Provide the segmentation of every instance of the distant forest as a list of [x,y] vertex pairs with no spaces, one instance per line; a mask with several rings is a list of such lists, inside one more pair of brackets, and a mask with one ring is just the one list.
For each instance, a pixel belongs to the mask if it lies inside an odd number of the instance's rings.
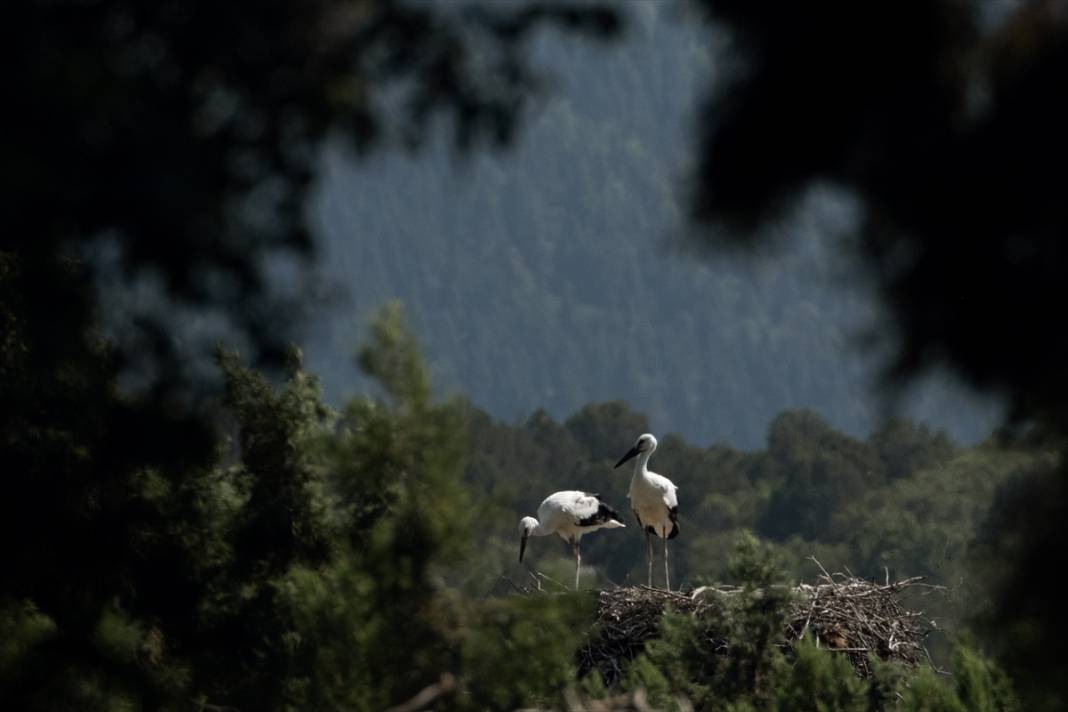
[[[884,356],[893,346],[891,331],[873,331],[879,316],[869,283],[850,275],[849,241],[855,228],[849,201],[831,191],[815,191],[798,215],[780,228],[785,246],[773,259],[749,261],[725,253],[705,261],[684,250],[687,190],[697,98],[714,71],[716,44],[703,26],[681,16],[685,5],[651,2],[628,5],[626,51],[547,33],[534,45],[531,61],[549,75],[550,82],[526,116],[524,130],[509,151],[459,156],[434,133],[417,157],[393,152],[352,163],[335,147],[329,150],[313,213],[322,242],[327,287],[347,296],[305,316],[313,329],[306,343],[309,365],[322,375],[327,399],[339,403],[360,381],[349,355],[372,313],[388,299],[401,299],[426,349],[435,381],[444,392],[461,392],[496,416],[512,421],[539,407],[560,419],[589,402],[620,399],[646,414],[657,429],[677,431],[697,442],[724,442],[739,447],[759,447],[768,422],[783,408],[813,408],[837,428],[862,438],[878,427],[885,414],[874,390]],[[939,374],[903,395],[903,414],[943,429],[965,443],[988,436],[999,415],[991,401],[979,400]]]

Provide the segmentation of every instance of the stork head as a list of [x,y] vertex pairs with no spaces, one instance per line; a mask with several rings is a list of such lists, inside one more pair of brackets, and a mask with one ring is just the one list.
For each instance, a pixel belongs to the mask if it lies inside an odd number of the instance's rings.
[[527,516],[521,519],[519,523],[520,542],[519,561],[522,562],[525,550],[527,540],[532,530],[538,526],[538,522],[535,518]]
[[639,436],[634,445],[616,464],[613,468],[617,468],[632,458],[642,453],[651,453],[657,448],[657,440],[652,434],[646,433]]

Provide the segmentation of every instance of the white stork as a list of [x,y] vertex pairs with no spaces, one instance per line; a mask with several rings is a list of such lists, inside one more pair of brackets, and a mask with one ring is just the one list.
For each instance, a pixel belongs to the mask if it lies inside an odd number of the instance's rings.
[[538,518],[526,516],[519,521],[520,543],[519,561],[522,562],[528,536],[544,536],[556,533],[571,544],[576,563],[575,590],[578,590],[581,558],[579,541],[583,535],[601,528],[625,527],[616,511],[600,499],[600,495],[574,491],[560,491],[549,496],[540,505],[537,512]]
[[670,590],[667,541],[677,536],[679,532],[677,517],[678,510],[677,487],[668,479],[647,469],[647,464],[657,445],[657,439],[649,433],[640,435],[633,447],[615,464],[616,469],[632,458],[637,457],[628,494],[635,515],[646,536],[647,543],[648,585],[652,587],[652,543],[649,535],[662,537],[665,578],[665,587]]

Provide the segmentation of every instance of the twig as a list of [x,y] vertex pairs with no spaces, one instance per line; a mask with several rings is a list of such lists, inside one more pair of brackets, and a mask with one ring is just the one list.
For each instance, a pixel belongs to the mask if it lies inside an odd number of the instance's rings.
[[501,574],[499,578],[505,581],[509,584],[519,593],[525,595],[528,591],[519,586],[508,578],[502,574]]
[[814,555],[807,557],[816,564],[822,572],[825,578],[833,585],[833,578],[827,571],[820,562],[816,559]]
[[643,585],[639,585],[639,588],[649,591],[664,595],[668,595],[676,598],[680,598],[689,600],[692,598],[683,593]]
[[441,675],[438,681],[426,687],[406,702],[388,709],[387,712],[416,712],[423,709],[443,695],[452,691],[457,684],[452,674],[446,672]]
[[811,619],[813,613],[819,600],[819,591],[817,589],[812,600],[805,622],[800,633],[797,635],[796,640],[800,640],[808,629]]
[[536,572],[537,577],[539,577],[554,584],[564,591],[571,591],[568,587],[546,575],[539,571]]

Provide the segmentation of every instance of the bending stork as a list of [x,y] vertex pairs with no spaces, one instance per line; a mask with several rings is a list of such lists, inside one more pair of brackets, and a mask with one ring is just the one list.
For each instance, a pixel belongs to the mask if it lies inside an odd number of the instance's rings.
[[670,590],[667,541],[677,536],[679,532],[677,517],[678,510],[677,487],[668,479],[647,469],[647,464],[657,445],[657,439],[651,434],[642,434],[635,444],[616,464],[615,469],[637,456],[628,494],[635,515],[646,536],[647,544],[648,586],[652,587],[652,564],[653,556],[650,535],[661,537],[663,541],[665,588]]
[[519,521],[520,543],[519,562],[523,560],[527,539],[531,536],[544,536],[555,533],[570,543],[576,564],[575,590],[578,590],[581,564],[580,540],[583,535],[601,528],[625,527],[616,511],[600,499],[598,494],[591,494],[578,491],[561,491],[548,496],[537,509],[538,519],[527,516]]

